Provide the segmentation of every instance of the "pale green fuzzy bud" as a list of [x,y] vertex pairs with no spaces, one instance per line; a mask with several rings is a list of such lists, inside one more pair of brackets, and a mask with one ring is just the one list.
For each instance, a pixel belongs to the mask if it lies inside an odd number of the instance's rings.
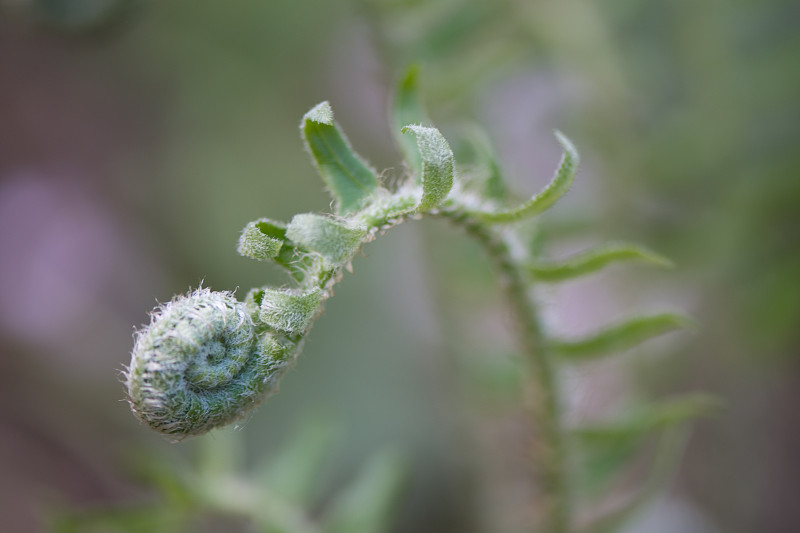
[[187,295],[180,296],[153,312],[150,324],[138,332],[126,378],[129,402],[136,416],[155,430],[178,437],[200,434],[241,418],[265,396],[277,390],[279,378],[292,362],[294,348],[268,333],[258,334],[245,304],[237,301],[231,293],[213,291],[201,288]]
[[262,293],[257,294],[260,298],[260,320],[274,329],[291,334],[302,334],[308,329],[319,310],[322,299],[322,291],[317,288],[307,291],[288,289],[277,289],[265,287]]
[[453,152],[444,137],[436,128],[417,125],[407,125],[402,129],[402,133],[411,132],[416,135],[417,144],[422,162],[422,182],[423,192],[418,209],[422,211],[427,211],[439,205],[447,196],[453,186],[455,165]]
[[346,224],[325,216],[313,214],[299,214],[294,216],[287,228],[287,237],[307,249],[316,252],[322,256],[328,266],[340,266],[349,261],[367,237],[367,232],[365,228]]
[[248,311],[257,328],[259,326],[260,320],[259,316],[261,304],[266,287],[257,287],[250,289],[244,299],[244,303]]
[[259,260],[266,260],[276,258],[281,250],[284,243],[285,235],[285,226],[269,219],[260,219],[248,223],[242,231],[237,249],[240,254],[244,256]]

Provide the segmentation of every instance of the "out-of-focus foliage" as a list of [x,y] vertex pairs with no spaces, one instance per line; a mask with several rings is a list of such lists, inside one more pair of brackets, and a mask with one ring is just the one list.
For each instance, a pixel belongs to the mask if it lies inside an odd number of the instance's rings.
[[159,490],[153,502],[135,507],[74,511],[67,510],[53,513],[50,520],[52,531],[60,533],[115,532],[169,532],[225,530],[254,527],[267,533],[380,533],[388,530],[404,478],[403,460],[396,451],[385,450],[368,459],[357,474],[321,512],[317,511],[321,482],[326,472],[325,465],[335,432],[330,425],[310,422],[277,453],[261,460],[251,471],[245,473],[242,468],[243,448],[240,432],[228,429],[203,438],[195,464],[179,466],[147,457],[140,462],[141,475]]
[[141,0],[24,0],[18,3],[18,9],[24,9],[31,13],[37,21],[56,31],[78,34],[107,31],[113,31],[116,25],[132,15],[142,2]]

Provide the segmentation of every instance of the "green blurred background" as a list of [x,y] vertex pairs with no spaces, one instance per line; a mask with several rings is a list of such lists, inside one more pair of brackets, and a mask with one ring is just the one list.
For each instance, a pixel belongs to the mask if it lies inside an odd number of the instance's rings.
[[[573,419],[590,419],[632,402],[686,390],[716,392],[728,405],[718,418],[697,424],[675,484],[650,510],[628,532],[796,532],[800,525],[800,165],[800,3],[789,1],[477,0],[228,1],[0,0],[0,513],[7,531],[38,531],[58,509],[133,508],[161,497],[143,477],[141,465],[191,464],[202,439],[173,445],[139,425],[128,409],[119,377],[132,344],[133,326],[145,323],[152,306],[200,284],[219,290],[287,282],[278,271],[235,254],[238,231],[260,216],[286,220],[297,212],[324,211],[330,202],[303,149],[297,126],[305,110],[327,98],[356,149],[391,179],[403,174],[386,117],[394,81],[411,62],[422,66],[422,93],[435,121],[454,144],[476,122],[486,128],[517,191],[529,195],[545,183],[560,157],[551,129],[567,132],[585,161],[571,194],[542,220],[544,246],[555,255],[613,238],[640,241],[676,260],[676,270],[619,269],[543,293],[547,323],[564,334],[580,334],[631,312],[666,308],[690,312],[703,326],[693,335],[673,335],[606,363],[578,369],[564,377]],[[265,403],[238,433],[245,467],[273,453],[298,429],[322,419],[338,433],[320,477],[311,512],[325,505],[366,458],[388,447],[404,450],[408,475],[390,531],[516,531],[515,510],[524,507],[530,489],[520,474],[526,433],[506,378],[494,360],[513,361],[513,339],[488,266],[474,247],[450,227],[432,221],[404,225],[367,247],[326,307],[295,369],[284,380],[281,393]],[[221,524],[206,516],[192,530],[250,531],[246,523]]]

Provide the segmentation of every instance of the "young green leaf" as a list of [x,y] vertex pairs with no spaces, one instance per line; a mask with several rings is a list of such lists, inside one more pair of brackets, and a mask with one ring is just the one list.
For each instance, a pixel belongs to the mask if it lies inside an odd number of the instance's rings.
[[577,473],[581,474],[583,487],[594,492],[606,486],[610,477],[619,472],[625,465],[629,464],[648,438],[654,435],[663,436],[665,432],[683,429],[686,424],[697,418],[712,416],[721,409],[722,403],[718,398],[706,394],[696,393],[686,395],[637,408],[635,413],[617,421],[595,423],[570,429],[568,435],[575,444],[575,449],[581,459]]
[[264,218],[247,223],[239,238],[238,251],[241,255],[262,261],[271,260],[282,267],[289,271],[290,275],[299,281],[303,280],[308,261],[305,257],[306,250],[298,249],[297,245],[286,236],[286,225],[281,222]]
[[284,243],[285,237],[285,225],[268,219],[261,219],[248,223],[242,231],[238,245],[238,252],[243,256],[252,258],[261,261],[277,257]]
[[259,466],[256,477],[272,492],[293,503],[309,506],[313,503],[313,498],[318,495],[320,474],[325,471],[325,462],[328,458],[337,435],[336,428],[332,421],[318,420],[311,420],[300,428],[294,437],[279,449],[276,455],[267,459]]
[[471,128],[467,139],[472,146],[476,157],[476,161],[480,168],[485,174],[482,190],[483,194],[488,198],[492,200],[501,201],[507,198],[509,192],[503,176],[501,167],[495,150],[490,139],[483,129],[476,126]]
[[299,290],[285,289],[275,289],[266,287],[261,298],[260,319],[266,324],[275,329],[291,334],[300,334],[307,330],[318,310],[322,299],[322,292],[317,288],[304,292]]
[[430,122],[424,110],[419,93],[418,82],[419,67],[413,64],[401,78],[395,92],[391,115],[392,131],[406,161],[418,180],[421,180],[422,162],[418,149],[414,140],[401,134],[403,127],[408,124],[425,124]]
[[391,516],[396,506],[405,476],[405,466],[401,456],[396,452],[389,450],[375,455],[365,465],[352,485],[339,494],[326,515],[324,531],[328,533],[379,533],[388,531],[391,521]]
[[301,130],[308,149],[314,160],[319,172],[335,201],[337,213],[346,214],[357,210],[365,199],[379,186],[376,175],[352,149],[349,143],[334,121],[331,105],[326,101],[319,104],[306,113],[301,123]]
[[452,187],[454,175],[454,155],[447,142],[440,132],[435,128],[416,125],[408,125],[401,129],[402,133],[411,132],[415,134],[418,148],[422,161],[422,179],[423,195],[417,210],[424,212],[434,208],[445,199]]
[[671,313],[665,313],[656,315],[637,317],[609,327],[601,331],[578,340],[559,340],[551,341],[550,345],[555,353],[566,360],[573,361],[583,361],[601,357],[610,353],[621,351],[632,347],[653,337],[672,331],[692,326],[693,322],[685,316]]
[[599,270],[611,263],[622,261],[642,261],[665,267],[672,267],[672,262],[660,255],[645,248],[635,245],[623,243],[613,243],[579,253],[561,261],[547,262],[537,262],[528,266],[528,270],[536,281],[557,282],[576,278]]
[[287,228],[287,235],[290,239],[311,251],[318,252],[329,266],[338,266],[348,262],[364,241],[367,235],[366,230],[360,227],[353,227],[324,216],[313,214],[299,214],[294,216]]
[[581,446],[596,446],[605,444],[619,446],[627,442],[657,431],[680,425],[697,418],[710,416],[721,410],[722,404],[718,398],[707,394],[694,393],[667,400],[639,409],[637,413],[620,422],[603,423],[577,427],[570,430],[571,437]]
[[581,498],[589,499],[604,494],[619,474],[636,461],[644,448],[644,438],[636,438],[632,439],[623,439],[610,443],[602,443],[592,446],[575,446],[571,448],[574,455],[575,467],[573,471],[575,478],[574,486],[579,493]]
[[688,440],[688,431],[684,428],[678,427],[664,431],[659,440],[655,453],[650,473],[641,485],[635,495],[623,505],[590,523],[587,527],[581,529],[579,533],[613,533],[618,532],[643,509],[658,496],[661,492],[670,482],[679,465]]
[[551,181],[545,189],[517,208],[496,212],[480,212],[474,214],[486,222],[495,223],[511,223],[540,214],[549,208],[565,194],[571,186],[579,164],[579,156],[577,150],[569,139],[560,132],[556,131],[555,135],[564,149],[564,153],[558,169]]
[[197,478],[200,483],[212,486],[218,483],[223,478],[242,469],[245,449],[244,439],[240,433],[229,427],[215,431],[212,438],[205,438],[199,439],[196,458],[197,464]]

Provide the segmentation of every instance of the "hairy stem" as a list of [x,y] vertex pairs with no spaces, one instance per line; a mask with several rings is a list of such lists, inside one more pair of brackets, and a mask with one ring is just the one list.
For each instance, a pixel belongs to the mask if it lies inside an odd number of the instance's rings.
[[570,501],[567,478],[566,446],[562,428],[561,410],[559,400],[558,381],[534,301],[528,295],[529,285],[519,267],[513,259],[506,241],[478,219],[462,212],[451,210],[442,210],[439,214],[447,218],[462,228],[481,245],[497,270],[515,316],[521,344],[534,386],[528,403],[536,428],[537,436],[532,452],[534,464],[541,486],[539,506],[541,519],[540,529],[542,533],[565,533],[569,532]]

